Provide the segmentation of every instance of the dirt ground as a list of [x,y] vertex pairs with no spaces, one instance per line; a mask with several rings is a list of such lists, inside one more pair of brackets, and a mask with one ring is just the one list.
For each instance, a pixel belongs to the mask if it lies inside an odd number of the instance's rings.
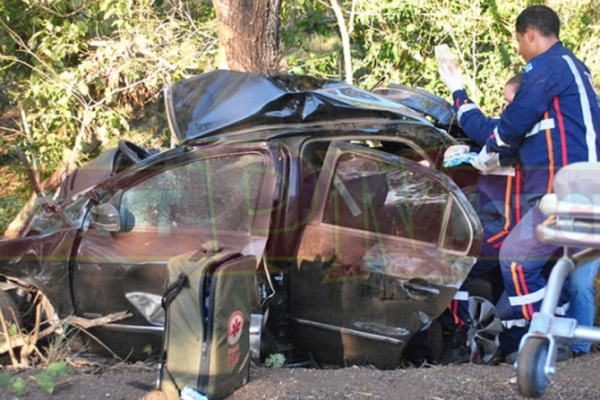
[[[229,400],[280,399],[426,399],[430,400],[469,399],[524,399],[519,394],[515,381],[515,373],[513,367],[507,364],[496,366],[465,365],[427,367],[382,371],[369,368],[352,368],[323,370],[298,368],[292,369],[272,369],[252,367],[249,383],[229,396]],[[31,400],[54,399],[74,400],[79,399],[97,400],[102,399],[164,400],[162,393],[154,389],[156,378],[156,366],[142,363],[132,364],[120,364],[100,368],[91,366],[71,370],[69,376],[57,379],[53,395],[48,394],[40,390],[35,380],[38,370],[28,370],[14,373],[25,380],[26,391],[20,398]],[[600,381],[597,377],[600,369],[600,353],[589,355],[559,363],[555,376],[543,399],[600,399]],[[0,399],[11,399],[18,398],[7,388],[1,388]]]

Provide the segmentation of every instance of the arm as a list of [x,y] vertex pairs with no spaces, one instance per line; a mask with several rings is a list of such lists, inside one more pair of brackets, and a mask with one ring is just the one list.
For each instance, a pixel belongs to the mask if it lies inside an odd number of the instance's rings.
[[475,103],[468,97],[464,88],[464,84],[461,72],[457,69],[451,69],[445,63],[441,63],[439,67],[440,77],[452,94],[454,110],[456,111],[459,123],[466,135],[481,146],[485,145],[487,140],[492,134],[495,127],[497,126],[498,120],[486,117]]
[[476,104],[470,100],[464,90],[458,90],[453,93],[454,106],[460,125],[467,136],[482,146],[486,143],[487,139],[491,136],[499,121],[499,119],[497,119],[486,117]]

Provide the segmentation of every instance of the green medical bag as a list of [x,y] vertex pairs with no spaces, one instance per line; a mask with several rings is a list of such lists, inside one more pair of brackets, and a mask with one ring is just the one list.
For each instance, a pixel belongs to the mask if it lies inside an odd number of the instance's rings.
[[179,400],[181,390],[188,386],[207,396],[210,400],[221,399],[247,383],[249,377],[250,355],[250,331],[251,309],[254,296],[256,257],[244,256],[238,253],[224,252],[219,249],[204,246],[199,252],[178,255],[169,260],[169,283],[162,303],[167,310],[162,364],[160,372],[160,385],[168,400]]

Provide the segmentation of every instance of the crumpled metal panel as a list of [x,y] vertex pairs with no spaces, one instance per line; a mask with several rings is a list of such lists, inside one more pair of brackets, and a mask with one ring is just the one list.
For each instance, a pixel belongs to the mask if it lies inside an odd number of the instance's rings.
[[103,152],[97,157],[85,165],[77,169],[68,175],[65,180],[61,183],[59,197],[65,201],[68,201],[77,195],[85,192],[111,176],[114,172],[114,168],[118,153],[118,148],[112,148]]
[[70,299],[70,286],[68,266],[70,251],[77,232],[73,229],[58,230],[50,235],[28,237],[12,240],[0,241],[0,262],[2,266],[2,275],[18,279],[42,290],[48,298],[59,315],[69,315],[73,310]]
[[397,102],[405,106],[420,112],[431,117],[442,125],[447,126],[451,125],[457,119],[452,104],[440,97],[419,88],[414,88],[402,85],[395,84],[391,84],[383,88],[374,89],[373,93]]
[[328,121],[332,119],[375,117],[400,120],[407,119],[420,122],[426,125],[432,125],[422,114],[398,103],[340,81],[320,79],[303,75],[275,75],[271,76],[224,70],[216,70],[174,84],[166,90],[165,97],[167,105],[167,112],[172,130],[182,144],[188,144],[196,140],[223,133],[224,129],[241,129],[250,127]]

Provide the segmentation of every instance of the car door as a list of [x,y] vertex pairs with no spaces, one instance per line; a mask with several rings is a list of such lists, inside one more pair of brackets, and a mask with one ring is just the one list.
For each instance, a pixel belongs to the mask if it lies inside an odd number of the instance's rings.
[[396,367],[403,349],[412,336],[442,312],[464,280],[474,262],[480,246],[480,227],[476,214],[465,197],[452,181],[437,171],[406,159],[342,142],[333,142],[326,155],[314,192],[308,223],[301,237],[297,255],[297,268],[290,272],[290,300],[294,339],[301,349],[308,350],[317,361],[364,363],[390,368]]
[[123,334],[113,335],[103,333],[102,340],[123,345],[126,350],[147,345],[150,341],[139,334],[161,334],[165,317],[159,301],[165,290],[168,262],[171,257],[188,252],[198,251],[205,242],[214,241],[225,251],[236,251],[261,258],[268,234],[271,204],[275,188],[274,149],[264,144],[209,147],[146,165],[129,173],[105,190],[111,195],[106,195],[96,209],[105,204],[115,205],[119,213],[120,229],[116,232],[107,232],[98,221],[92,221],[89,228],[82,235],[73,272],[73,295],[77,314],[90,318],[126,310],[133,315],[122,321],[103,327],[105,331],[137,333],[133,343],[126,343]]

